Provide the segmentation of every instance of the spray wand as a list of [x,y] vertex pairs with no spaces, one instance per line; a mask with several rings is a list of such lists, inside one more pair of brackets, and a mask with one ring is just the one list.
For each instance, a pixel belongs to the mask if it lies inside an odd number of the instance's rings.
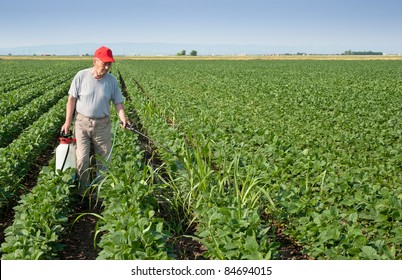
[[[177,157],[177,154],[176,154],[172,151],[166,147],[155,141],[150,138],[146,135],[142,133],[135,128],[135,126],[132,122],[128,121],[124,128],[130,131],[132,131],[144,137],[158,146],[159,146],[168,152],[172,155]],[[119,123],[122,124],[122,122]]]

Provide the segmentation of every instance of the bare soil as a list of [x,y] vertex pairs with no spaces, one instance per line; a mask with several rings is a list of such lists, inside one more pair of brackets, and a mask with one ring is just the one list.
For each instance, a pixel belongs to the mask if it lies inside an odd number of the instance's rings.
[[[99,252],[99,248],[95,245],[100,239],[101,235],[97,236],[95,241],[95,229],[98,218],[91,214],[100,214],[101,210],[100,207],[92,206],[87,199],[82,200],[78,195],[75,199],[76,201],[76,205],[73,212],[69,218],[69,225],[64,236],[61,238],[60,242],[63,246],[63,250],[59,251],[59,260],[95,260]],[[82,213],[88,213],[80,217],[79,217]]]

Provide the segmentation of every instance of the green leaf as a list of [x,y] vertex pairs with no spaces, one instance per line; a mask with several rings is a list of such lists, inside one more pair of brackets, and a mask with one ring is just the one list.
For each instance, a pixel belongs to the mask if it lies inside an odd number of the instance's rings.
[[361,253],[358,255],[362,258],[368,260],[378,260],[382,258],[377,254],[377,252],[373,247],[369,246],[365,246],[363,247],[362,248]]
[[259,246],[254,236],[249,235],[247,236],[246,237],[244,246],[247,251],[252,252],[258,252],[259,250]]

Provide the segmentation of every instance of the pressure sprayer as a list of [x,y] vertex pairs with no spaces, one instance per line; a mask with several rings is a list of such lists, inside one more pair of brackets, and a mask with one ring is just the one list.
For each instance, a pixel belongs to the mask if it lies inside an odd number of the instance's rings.
[[56,149],[56,170],[60,170],[64,171],[68,168],[76,168],[76,139],[72,137],[72,133],[64,134],[64,132],[60,132],[59,143],[58,147]]

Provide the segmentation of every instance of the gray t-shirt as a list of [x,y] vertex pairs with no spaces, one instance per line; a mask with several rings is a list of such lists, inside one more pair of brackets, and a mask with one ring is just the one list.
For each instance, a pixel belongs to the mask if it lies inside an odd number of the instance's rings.
[[77,112],[89,118],[102,118],[110,115],[110,101],[112,101],[114,105],[125,102],[116,79],[112,74],[108,73],[100,80],[95,79],[92,73],[92,68],[88,68],[80,71],[77,73],[72,82],[68,94],[76,98],[77,98],[76,109]]

